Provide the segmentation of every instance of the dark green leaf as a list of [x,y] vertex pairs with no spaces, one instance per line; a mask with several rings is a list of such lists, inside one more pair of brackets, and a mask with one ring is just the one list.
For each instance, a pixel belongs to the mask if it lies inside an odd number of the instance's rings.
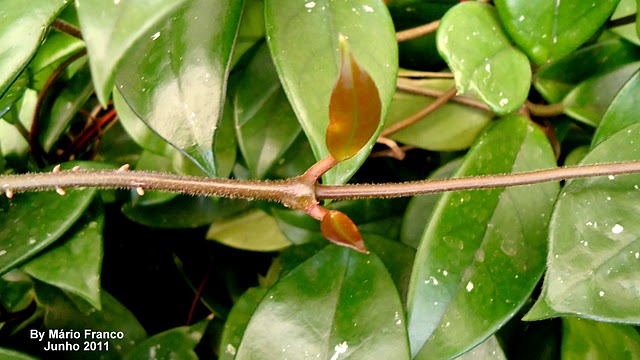
[[592,2],[580,0],[572,0],[533,2],[507,0],[497,0],[495,3],[504,27],[511,37],[528,55],[536,64],[542,64],[548,61],[560,59],[576,49],[596,33],[614,11],[619,0],[604,0]]
[[[24,94],[29,83],[29,72],[24,70],[20,75],[14,82],[11,86],[0,99],[0,118],[4,116],[11,108]],[[9,118],[4,120],[9,120]]]
[[1,357],[6,360],[37,360],[38,358],[31,356],[27,354],[23,353],[13,350],[5,348],[0,348],[0,357]]
[[66,232],[61,241],[43,253],[33,258],[21,267],[25,272],[37,279],[75,294],[81,297],[99,310],[101,309],[100,296],[100,279],[103,249],[102,244],[102,232],[104,224],[104,211],[100,205],[94,205],[83,216],[70,230]]
[[263,0],[245,0],[244,3],[242,18],[239,26],[238,33],[231,63],[232,69],[238,61],[246,52],[260,41],[264,39],[265,35],[264,10],[264,5]]
[[[442,194],[427,194],[413,197],[408,204],[404,215],[401,232],[401,241],[406,244],[414,248],[418,247],[427,224],[436,205]],[[461,159],[457,159],[450,162],[433,172],[428,179],[439,179],[450,178],[460,165]]]
[[[210,176],[216,176],[217,167],[213,150],[214,139],[223,111],[229,63],[242,8],[242,1],[222,0],[215,1],[195,0],[189,2],[162,26],[152,29],[145,34],[146,39],[136,44],[124,60],[116,80],[120,92],[136,114],[157,133],[199,165]],[[173,5],[173,1],[162,1]],[[150,6],[149,11],[157,11]]]
[[531,71],[529,61],[523,53],[512,45],[506,35],[501,30],[501,23],[495,10],[492,6],[476,2],[466,2],[455,6],[443,17],[437,33],[437,44],[440,52],[455,75],[457,86],[460,92],[474,91],[495,112],[499,114],[505,114],[513,112],[520,108],[527,98],[531,81]]
[[258,287],[260,288],[250,288],[236,301],[225,323],[220,342],[219,356],[219,360],[234,360],[243,335],[250,320],[259,303],[267,292],[266,288]]
[[90,72],[89,65],[85,64],[70,80],[69,82],[60,93],[56,99],[49,113],[44,118],[40,125],[43,130],[39,137],[44,150],[48,152],[71,122],[74,116],[82,107],[93,93],[93,85]]
[[179,228],[194,228],[207,225],[211,223],[216,213],[216,208],[211,198],[205,197],[195,197],[180,195],[169,201],[155,205],[140,205],[131,203],[127,203],[122,206],[122,212],[126,217],[135,222],[148,226],[156,228],[178,229]]
[[75,330],[81,333],[81,339],[66,339],[71,343],[78,343],[82,349],[84,340],[91,340],[84,336],[86,330],[100,332],[98,331],[120,332],[124,335],[123,339],[109,339],[109,352],[84,352],[68,353],[74,355],[72,359],[121,359],[123,354],[137,343],[146,337],[146,332],[130,311],[104,290],[101,294],[102,310],[97,310],[83,300],[61,290],[43,283],[36,282],[36,293],[38,304],[44,311],[44,324],[46,328],[57,330]]
[[406,304],[407,294],[409,287],[415,253],[414,249],[404,244],[397,241],[393,241],[381,236],[363,232],[363,237],[368,248],[380,258],[386,267],[398,290],[403,304]]
[[[393,134],[391,138],[402,143],[433,151],[449,151],[466,149],[473,143],[480,132],[489,122],[493,116],[492,113],[456,103],[449,102],[431,114],[410,126]],[[399,92],[395,93],[385,125],[390,126],[416,113],[435,101],[435,99],[426,96]],[[426,88],[444,91],[456,85],[450,80],[416,80],[409,83],[413,85]]]
[[[234,119],[233,108],[228,98],[224,106],[224,111],[216,136],[214,145],[214,155],[216,163],[217,176],[221,178],[229,177],[233,170],[236,161],[237,151],[236,129]],[[193,170],[186,173],[190,173],[193,174]]]
[[9,272],[0,278],[0,303],[4,309],[9,312],[17,312],[25,309],[33,302],[35,295],[33,289],[33,282],[31,278],[23,272],[17,269]]
[[262,179],[292,144],[301,131],[297,118],[290,105],[285,94],[271,59],[266,43],[257,52],[248,65],[237,85],[237,89],[233,101],[236,126],[240,150],[253,177]]
[[2,151],[3,155],[11,165],[12,162],[23,166],[29,151],[29,145],[27,141],[24,137],[13,124],[19,120],[25,128],[30,129],[33,119],[33,112],[37,99],[37,94],[34,90],[27,89],[21,99],[11,109],[8,114],[3,115],[7,118],[11,117],[11,121],[0,121],[0,143],[2,147]]
[[[637,220],[637,205],[640,200],[640,175],[604,176],[568,181],[563,189],[554,209],[549,229],[550,248],[547,263],[547,270],[541,297],[525,318],[531,320],[549,317],[558,314],[574,314],[601,320],[640,323],[640,304],[636,301],[640,294],[640,287],[637,275],[640,271],[640,225]],[[610,136],[595,147],[583,159],[580,164],[640,160],[640,148],[635,144],[640,143],[640,124],[634,124]]]
[[252,251],[277,251],[291,245],[291,244],[279,229],[275,220],[272,216],[259,209],[254,209],[232,217],[214,222],[207,233],[207,239],[214,240],[231,247]]
[[[42,71],[48,68],[52,70],[71,56],[85,48],[85,43],[81,40],[56,30],[51,30],[46,38],[29,64],[29,68],[34,75],[37,75]],[[39,87],[35,87],[36,89],[40,89]]]
[[197,360],[198,358],[194,350],[200,341],[206,329],[210,319],[205,319],[191,326],[184,326],[168,330],[153,336],[139,343],[125,354],[122,360],[131,360],[146,359],[150,360],[163,359],[190,359]]
[[498,341],[495,336],[491,336],[479,345],[470,351],[455,359],[462,360],[506,360],[507,358],[504,353]]
[[[382,105],[381,119],[385,118],[396,85],[397,59],[397,44],[391,20],[387,10],[382,2],[374,0],[365,0],[356,5],[350,2],[324,0],[303,2],[295,1],[268,0],[264,2],[268,43],[283,86],[318,159],[324,158],[329,153],[326,146],[326,130],[329,123],[329,106],[331,91],[338,76],[340,61],[338,49],[339,34],[346,36],[357,60],[370,75],[377,86]],[[324,178],[326,183],[343,183],[347,181],[368,155],[382,127],[382,122],[366,147],[350,160],[342,163],[328,172]]]
[[386,359],[410,359],[401,303],[391,279],[382,262],[374,255],[363,255],[350,250],[334,246],[328,246],[284,277],[269,290],[251,318],[237,353],[236,359],[276,359],[289,355],[297,357],[307,356],[315,358]]
[[602,359],[636,359],[640,358],[640,335],[637,330],[630,326],[626,325],[611,324],[570,317],[563,318],[563,330],[561,354],[563,360]]
[[157,0],[131,1],[75,0],[81,29],[87,48],[90,59],[92,77],[98,98],[102,104],[106,106],[113,86],[114,79],[126,53],[131,51],[137,41],[144,41],[144,35],[152,29],[156,29],[182,5],[187,0]]
[[616,95],[622,87],[640,66],[640,62],[634,62],[623,66],[613,71],[598,76],[592,77],[582,82],[577,86],[564,98],[563,102],[565,106],[565,114],[585,123],[592,126],[597,126]]
[[68,189],[66,196],[60,196],[54,191],[35,193],[16,194],[10,201],[8,208],[0,208],[0,274],[4,274],[20,263],[32,257],[55,241],[69,229],[84,212],[96,192],[95,189],[78,190]]
[[15,1],[4,2],[0,11],[1,20],[0,25],[0,36],[3,40],[0,44],[0,98],[27,65],[44,39],[49,25],[63,8],[67,5],[66,1],[34,0],[27,3]]
[[632,62],[640,60],[640,48],[620,39],[612,39],[587,46],[572,53],[560,60],[542,66],[536,73],[534,80],[535,87],[549,102],[554,103],[560,102],[576,85],[590,77],[607,73]]
[[[417,359],[449,358],[465,352],[484,340],[511,318],[524,303],[539,280],[545,267],[546,241],[546,228],[558,188],[556,182],[537,185],[476,191],[450,192],[442,196],[432,215],[417,253],[408,298],[409,331],[413,353]],[[514,116],[495,123],[482,135],[461,164],[454,177],[516,172],[555,167],[555,157],[546,137],[535,125],[522,116]]]
[[612,101],[601,121],[592,140],[592,148],[624,128],[638,122],[637,113],[637,98],[640,91],[640,72],[636,72],[626,83],[620,90]]

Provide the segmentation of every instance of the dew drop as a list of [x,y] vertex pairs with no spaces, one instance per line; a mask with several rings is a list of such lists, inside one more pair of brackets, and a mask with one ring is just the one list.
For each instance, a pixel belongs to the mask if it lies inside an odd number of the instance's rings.
[[474,286],[474,284],[470,281],[469,281],[466,286],[466,288],[467,292],[471,292],[473,290]]
[[617,234],[623,232],[624,228],[619,224],[615,224],[615,226],[611,229],[612,233]]
[[160,36],[160,32],[158,32],[154,33],[151,37],[151,40],[155,40],[159,38]]
[[605,293],[604,291],[600,291],[599,294],[600,297],[603,297]]
[[8,253],[7,252],[6,250],[1,250],[0,252],[0,256],[2,256]]

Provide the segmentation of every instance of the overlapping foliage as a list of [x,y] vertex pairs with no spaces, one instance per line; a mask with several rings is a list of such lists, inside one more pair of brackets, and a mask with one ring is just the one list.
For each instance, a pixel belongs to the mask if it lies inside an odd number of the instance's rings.
[[[459,177],[555,168],[559,165],[639,160],[640,130],[635,109],[639,92],[640,55],[635,1],[520,1],[316,0],[113,0],[34,0],[28,2],[0,1],[0,167],[5,174],[46,171],[61,161],[64,168],[113,169],[130,162],[135,169],[189,175],[243,179],[274,179],[295,177],[329,154],[341,161],[322,178],[323,183],[410,181],[428,177]],[[89,188],[14,195],[0,198],[0,355],[11,360],[45,357],[44,344],[29,338],[30,330],[67,329],[123,332],[126,339],[110,341],[109,352],[60,352],[61,358],[141,358],[300,359],[305,358],[348,359],[549,358],[635,358],[640,357],[640,239],[640,175],[599,177],[527,186],[417,196],[411,199],[340,200],[326,204],[329,214],[342,214],[319,222],[302,212],[271,203],[193,197],[150,191],[99,191]],[[411,147],[403,161],[377,157],[390,152],[376,141],[381,133],[434,101],[418,93],[442,94],[455,84],[460,94],[433,113],[388,137]],[[409,28],[441,18],[437,33],[397,44],[394,29]],[[340,240],[355,232],[347,220],[355,223],[369,254],[326,243],[323,232]],[[173,278],[116,277],[117,269],[171,268]],[[157,314],[147,309],[179,294],[196,297],[195,310],[188,301]],[[146,282],[159,285],[161,292],[147,298],[134,290]],[[71,37],[64,24],[79,28],[83,39]],[[161,265],[150,255],[160,247],[166,256]],[[126,243],[139,243],[142,248],[130,255]],[[359,123],[363,116],[375,117],[376,122]],[[430,73],[398,71],[399,66]],[[142,264],[136,268],[120,259]]]

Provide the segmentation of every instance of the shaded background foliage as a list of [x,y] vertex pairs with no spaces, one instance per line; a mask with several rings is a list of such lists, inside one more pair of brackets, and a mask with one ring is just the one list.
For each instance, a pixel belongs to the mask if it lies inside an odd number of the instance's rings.
[[[238,179],[276,179],[297,176],[328,153],[329,104],[341,63],[339,37],[344,35],[358,64],[370,75],[380,97],[380,123],[369,126],[372,138],[348,150],[350,156],[323,177],[323,183],[392,182],[528,171],[566,165],[639,160],[640,130],[636,114],[640,60],[636,1],[457,1],[377,0],[346,1],[220,0],[72,1],[32,0],[28,3],[0,0],[0,167],[5,174],[48,171],[59,162],[64,169],[115,169],[128,162],[137,170]],[[199,198],[159,192],[67,189],[64,196],[49,192],[0,197],[0,355],[7,359],[56,358],[181,358],[264,359],[317,357],[330,359],[537,358],[640,358],[639,314],[640,280],[640,228],[637,224],[640,176],[625,174],[527,186],[417,196],[410,199],[339,200],[326,207],[347,214],[357,225],[371,254],[365,255],[326,243],[318,222],[302,212],[259,201]],[[125,332],[125,341],[111,340],[109,352],[44,352],[44,345],[29,338],[31,329],[86,329]],[[397,44],[395,32],[440,20],[438,31]],[[447,101],[426,116],[416,116],[438,99]],[[394,127],[411,118],[417,120],[397,132]]]

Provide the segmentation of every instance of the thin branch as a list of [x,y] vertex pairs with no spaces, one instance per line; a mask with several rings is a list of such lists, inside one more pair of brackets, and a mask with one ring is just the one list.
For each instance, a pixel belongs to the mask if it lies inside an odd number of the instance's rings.
[[629,15],[613,20],[607,21],[606,26],[607,28],[611,28],[626,25],[635,23],[637,14],[635,13],[630,15]]
[[453,79],[454,77],[453,73],[443,72],[417,71],[400,69],[398,73],[398,77],[421,78],[440,78]]
[[607,163],[592,165],[567,167],[509,174],[398,183],[341,185],[330,185],[308,184],[302,176],[286,180],[268,181],[254,181],[183,176],[135,171],[64,171],[0,176],[1,189],[10,197],[19,192],[54,190],[76,187],[86,187],[128,189],[146,189],[168,191],[191,195],[267,200],[280,202],[289,207],[308,211],[310,205],[317,204],[315,200],[328,200],[401,197],[458,190],[474,190],[524,185],[563,180],[607,175],[611,176],[635,173],[640,173],[640,161],[633,162]]
[[427,116],[451,100],[457,93],[457,88],[454,86],[450,88],[450,89],[438,96],[436,100],[421,110],[406,118],[384,129],[380,135],[382,137],[386,137],[399,131],[419,121]]
[[83,40],[83,37],[81,32],[79,28],[72,24],[60,19],[56,19],[52,25],[52,27],[58,30],[74,37],[78,39]]
[[386,184],[360,184],[336,186],[325,186],[319,185],[316,189],[316,195],[319,200],[331,199],[335,200],[350,199],[381,198],[401,197],[458,190],[474,190],[533,184],[572,179],[608,175],[612,176],[616,175],[636,173],[640,173],[640,161],[636,162],[606,163],[594,165],[563,167],[552,169],[508,174],[471,177]]
[[[397,89],[405,92],[433,97],[438,97],[442,96],[445,92],[438,90],[419,87],[412,84],[406,81],[398,80],[397,85]],[[466,105],[490,112],[491,112],[490,108],[485,104],[481,101],[474,99],[462,96],[456,96],[451,99],[451,101]]]
[[[395,141],[391,139],[386,137],[381,136],[375,141],[385,145],[389,148],[390,152],[391,153],[387,152],[388,156],[392,157],[398,160],[403,160],[406,156],[405,152],[401,149]],[[375,153],[371,153],[369,157],[375,157]]]
[[440,20],[437,20],[430,23],[413,28],[397,32],[396,37],[397,41],[400,42],[407,41],[413,39],[435,32],[440,24]]
[[538,104],[533,103],[527,100],[525,103],[526,108],[528,109],[531,115],[541,117],[552,117],[564,114],[564,104],[560,102],[561,103],[550,104],[546,105]]

